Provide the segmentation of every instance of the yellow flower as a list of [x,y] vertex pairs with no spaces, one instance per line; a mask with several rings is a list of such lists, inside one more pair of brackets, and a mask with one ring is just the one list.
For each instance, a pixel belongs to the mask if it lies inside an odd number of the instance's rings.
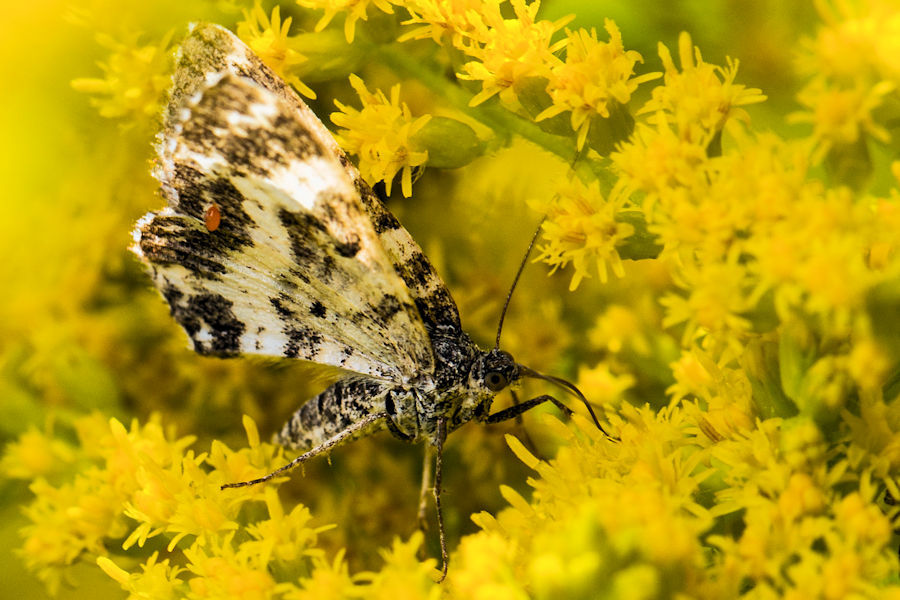
[[105,556],[97,557],[97,564],[104,572],[119,583],[125,591],[129,592],[129,600],[176,600],[185,597],[187,589],[186,583],[177,576],[184,570],[182,567],[170,565],[169,558],[158,562],[158,552],[154,552],[146,562],[142,564],[140,573],[129,573],[119,567],[111,560]]
[[871,339],[862,336],[853,346],[849,356],[847,370],[862,390],[879,390],[885,383],[885,379],[890,370],[890,360],[885,350]]
[[667,390],[668,394],[676,400],[680,400],[685,397],[692,396],[705,400],[712,396],[711,392],[718,380],[718,367],[707,354],[695,347],[688,351],[682,353],[677,362],[672,364],[672,373],[676,382]]
[[536,260],[545,262],[553,267],[551,273],[572,263],[574,270],[569,290],[575,290],[583,279],[590,276],[589,272],[596,268],[601,282],[607,282],[609,268],[618,277],[624,276],[623,265],[615,246],[633,234],[634,227],[616,219],[625,206],[625,199],[620,193],[607,198],[602,197],[597,181],[587,186],[577,181],[570,184],[552,203],[547,212],[547,219],[543,226],[543,238],[546,243],[539,248],[540,253]]
[[743,315],[756,306],[758,294],[753,281],[742,264],[737,253],[733,253],[723,262],[702,264],[686,261],[679,270],[676,282],[683,290],[682,294],[668,294],[660,301],[666,308],[666,315],[663,320],[664,328],[683,324],[682,345],[687,346],[696,340],[711,336],[710,343],[714,343],[718,353],[728,351],[728,356],[738,356],[752,328],[750,321]]
[[513,565],[517,554],[517,546],[513,541],[496,532],[485,531],[476,535],[462,537],[458,550],[454,555],[453,567],[449,571],[447,584],[452,587],[456,595],[462,598],[509,600],[526,600],[531,597],[526,592],[524,582],[517,575]]
[[726,68],[704,63],[699,48],[694,47],[689,34],[683,31],[679,37],[679,56],[682,70],[677,68],[667,47],[660,43],[658,52],[665,68],[664,85],[654,88],[651,99],[637,113],[665,114],[669,122],[673,122],[681,137],[697,142],[723,129],[727,120],[733,118],[749,120],[747,113],[737,107],[764,101],[766,97],[757,89],[733,83],[737,75],[738,61],[728,58]]
[[589,32],[582,29],[567,32],[565,63],[557,64],[551,67],[547,90],[554,103],[534,118],[539,121],[571,110],[571,123],[573,131],[577,132],[577,149],[582,149],[593,118],[609,118],[611,104],[626,105],[639,84],[659,77],[660,73],[651,73],[634,77],[634,65],[644,61],[638,52],[625,50],[620,31],[612,20],[606,19],[605,28],[610,38],[610,42],[599,42],[594,28]]
[[612,371],[609,362],[601,362],[591,368],[582,367],[579,371],[578,380],[578,387],[595,405],[615,407],[623,401],[625,393],[628,389],[633,387],[636,381],[634,376],[630,374],[617,374]]
[[413,118],[408,106],[400,101],[400,85],[393,86],[389,100],[381,91],[369,92],[360,77],[351,74],[350,82],[360,97],[363,107],[358,110],[335,101],[340,112],[331,113],[331,120],[341,129],[334,135],[344,150],[359,157],[358,167],[363,178],[371,185],[383,180],[388,195],[390,195],[394,176],[401,171],[401,189],[404,196],[411,197],[413,170],[424,165],[429,157],[427,151],[420,150],[415,144],[414,137],[430,119],[429,115]]
[[135,473],[144,461],[156,461],[168,465],[191,440],[187,438],[177,440],[154,421],[143,426],[133,423],[130,431],[113,418],[101,426],[105,418],[84,417],[75,422],[81,445],[92,450],[83,453],[84,463],[81,471],[76,472],[71,481],[55,486],[40,478],[34,481],[30,488],[36,499],[24,510],[29,522],[20,533],[24,539],[23,554],[26,563],[52,590],[57,587],[67,568],[85,553],[103,554],[107,538],[118,539],[127,533],[128,525],[122,512],[125,502],[140,486]]
[[209,476],[200,466],[204,459],[187,452],[180,464],[167,468],[151,463],[141,465],[136,474],[140,487],[133,495],[125,510],[125,514],[141,523],[123,544],[126,549],[135,541],[141,546],[146,538],[164,531],[174,535],[169,544],[170,551],[185,536],[209,536],[236,529],[238,525],[235,520],[239,506],[226,494],[222,494],[218,484],[211,482]]
[[215,543],[202,546],[195,544],[183,553],[188,560],[187,571],[195,575],[187,581],[192,597],[200,599],[219,599],[232,598],[240,600],[263,600],[272,597],[276,587],[276,582],[264,563],[260,562],[258,556],[234,550],[231,535]]
[[315,556],[313,562],[315,566],[311,575],[299,578],[299,587],[286,591],[284,596],[285,600],[317,600],[350,598],[357,595],[357,587],[349,573],[348,567],[344,559],[344,551],[339,549],[333,561],[329,562],[320,556]]
[[35,479],[55,474],[68,467],[76,459],[76,450],[63,441],[40,432],[35,427],[30,427],[25,433],[21,434],[18,440],[7,444],[0,462],[0,470],[7,478],[26,479]]
[[[515,588],[504,584],[505,563],[524,565],[518,576],[536,598],[593,598],[607,595],[631,581],[685,585],[681,590],[689,596],[701,579],[702,550],[696,537],[712,524],[707,511],[693,499],[705,474],[699,466],[703,457],[691,443],[679,409],[664,410],[658,415],[648,408],[638,410],[624,404],[622,416],[613,422],[618,439],[611,441],[578,415],[573,428],[547,416],[546,425],[566,440],[556,458],[546,463],[529,454],[520,444],[510,446],[526,464],[540,475],[530,483],[536,488],[531,504],[511,490],[502,490],[511,507],[501,513],[496,521],[478,519],[484,528],[482,546],[498,548],[499,566],[480,569],[504,597],[516,598]],[[497,536],[508,536],[519,544],[504,547]]]
[[390,0],[296,0],[298,5],[308,8],[317,9],[324,9],[325,13],[315,27],[315,31],[322,31],[339,12],[346,12],[344,27],[345,36],[348,43],[352,43],[355,36],[356,23],[360,20],[366,21],[369,17],[367,13],[369,6],[374,4],[381,11],[388,14],[393,14],[393,8]]
[[244,10],[244,20],[237,24],[237,35],[261,58],[263,62],[288,83],[292,85],[303,95],[310,98],[316,98],[315,93],[299,79],[296,74],[291,73],[292,68],[304,62],[307,59],[294,49],[289,32],[292,19],[288,17],[282,22],[280,16],[280,7],[276,5],[272,10],[271,17],[267,16],[260,4],[256,3],[251,11]]
[[36,499],[23,510],[29,522],[20,532],[23,539],[22,556],[26,566],[44,582],[51,593],[57,590],[67,569],[84,553],[100,554],[104,551],[104,538],[118,536],[123,533],[124,522],[120,513],[122,499],[102,477],[100,473],[78,476],[73,483],[55,487],[40,478],[29,487]]
[[620,145],[617,151],[611,154],[610,158],[620,178],[617,186],[630,190],[638,190],[647,194],[643,209],[652,213],[653,203],[677,188],[690,188],[705,180],[705,165],[708,161],[706,148],[711,139],[711,134],[699,140],[685,139],[669,126],[665,116],[660,114],[654,127],[639,123],[629,141]]
[[126,118],[133,124],[148,124],[156,122],[152,119],[160,112],[165,92],[170,84],[171,54],[169,44],[172,36],[171,31],[156,43],[140,46],[137,42],[139,36],[135,34],[120,42],[106,35],[97,35],[98,43],[111,51],[110,57],[99,65],[104,74],[104,78],[77,78],[71,84],[75,90],[94,95],[90,102],[98,108],[101,115],[108,118]]
[[798,94],[798,100],[809,110],[789,115],[791,122],[804,122],[813,124],[813,137],[823,145],[823,150],[828,150],[834,145],[850,145],[856,143],[864,133],[883,143],[890,141],[890,135],[885,127],[874,118],[873,112],[881,106],[886,96],[895,91],[896,87],[893,82],[882,82],[873,86],[836,87],[828,84],[823,79],[815,79]]
[[481,82],[483,89],[470,100],[470,106],[475,106],[498,94],[505,103],[515,105],[515,85],[528,77],[548,75],[550,66],[559,60],[553,54],[565,45],[565,39],[555,43],[551,40],[554,34],[572,19],[567,17],[554,22],[534,19],[540,6],[539,0],[526,5],[525,0],[510,0],[516,18],[505,19],[499,9],[499,4],[487,3],[488,10],[480,15],[481,20],[472,22],[473,30],[471,34],[474,43],[465,47],[465,53],[475,59],[464,64],[459,78]]
[[726,536],[712,535],[709,542],[722,549],[723,565],[736,585],[765,585],[775,595],[798,598],[811,592],[823,597],[843,597],[856,591],[870,589],[873,597],[881,596],[871,585],[892,585],[883,580],[897,558],[889,545],[890,533],[889,519],[871,499],[878,493],[879,484],[873,485],[871,473],[867,468],[849,470],[847,461],[834,461],[834,455],[813,421],[801,418],[786,422],[771,420],[759,423],[756,430],[712,448],[712,457],[726,465],[721,471],[726,486],[718,494],[719,511],[743,510],[745,528],[737,539]]
[[807,473],[792,473],[785,489],[778,500],[778,509],[782,517],[789,521],[795,521],[806,515],[818,515],[825,509],[827,500],[822,490]]
[[406,543],[396,537],[390,550],[381,550],[380,553],[386,564],[380,571],[360,574],[357,579],[368,583],[365,596],[374,600],[393,600],[397,598],[404,598],[428,600],[436,600],[441,597],[441,586],[434,581],[437,574],[435,558],[420,562],[416,555],[424,540],[423,533],[417,530]]
[[430,38],[436,43],[442,44],[447,37],[454,47],[463,50],[475,42],[472,38],[475,34],[476,24],[481,23],[487,13],[497,11],[499,3],[482,0],[408,0],[402,3],[405,9],[409,12],[410,18],[402,23],[406,25],[419,25],[400,36],[399,41]]
[[332,528],[332,526],[316,528],[311,527],[312,516],[309,510],[301,504],[297,505],[286,515],[274,486],[266,486],[264,490],[265,500],[270,519],[258,521],[248,526],[246,531],[253,539],[243,543],[240,548],[246,552],[258,555],[261,564],[269,564],[273,562],[290,565],[305,557],[321,555],[321,551],[316,548],[317,537],[320,532]]
[[690,398],[696,399],[693,405],[685,403],[687,412],[694,418],[700,431],[712,442],[742,434],[751,429],[754,423],[754,408],[752,386],[744,369],[731,367],[728,360],[721,360],[719,365],[708,352],[694,346],[683,352],[679,360],[671,365],[676,382],[665,391],[675,402]]
[[758,235],[748,238],[747,249],[757,260],[750,266],[763,287],[773,287],[775,294],[775,307],[779,314],[786,315],[793,308],[799,307],[828,319],[834,335],[845,334],[851,323],[853,311],[859,309],[873,281],[878,277],[866,264],[865,250],[870,243],[880,238],[880,229],[885,225],[874,218],[869,208],[855,202],[847,190],[829,190],[824,193],[817,186],[813,185],[800,190],[801,194],[794,199],[790,217],[772,224]]
[[814,77],[824,76],[836,82],[873,81],[880,79],[900,83],[900,69],[895,58],[900,50],[900,12],[895,4],[881,0],[863,0],[851,3],[819,1],[814,4],[823,20],[813,40],[803,40],[803,51],[798,62],[802,72]]

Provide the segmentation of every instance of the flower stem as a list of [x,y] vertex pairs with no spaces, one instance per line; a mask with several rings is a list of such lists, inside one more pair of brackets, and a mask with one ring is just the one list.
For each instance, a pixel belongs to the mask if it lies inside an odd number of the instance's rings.
[[[419,81],[455,108],[488,126],[497,134],[517,135],[570,163],[576,159],[576,151],[574,140],[545,132],[536,125],[497,105],[489,105],[469,106],[471,94],[447,78],[435,68],[432,62],[410,54],[405,45],[394,44],[381,46],[379,52],[383,62],[396,72]],[[592,175],[598,179],[609,181],[609,174],[592,161],[587,161]]]

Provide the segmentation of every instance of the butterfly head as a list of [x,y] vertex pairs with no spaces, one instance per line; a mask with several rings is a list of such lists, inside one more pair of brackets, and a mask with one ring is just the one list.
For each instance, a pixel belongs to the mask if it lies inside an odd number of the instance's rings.
[[[561,388],[581,401],[586,408],[598,429],[605,432],[589,402],[581,391],[573,384],[565,379],[543,374],[523,365],[515,363],[513,357],[508,353],[499,349],[503,323],[514,291],[543,225],[543,218],[531,240],[508,293],[500,315],[497,331],[495,347],[484,355],[482,359],[484,366],[482,373],[482,385],[494,395],[524,377],[547,381]],[[489,405],[490,400],[481,406],[480,414],[486,415]]]
[[517,381],[520,377],[519,366],[510,353],[495,348],[485,353],[475,374],[478,383],[488,391],[494,394],[498,393]]

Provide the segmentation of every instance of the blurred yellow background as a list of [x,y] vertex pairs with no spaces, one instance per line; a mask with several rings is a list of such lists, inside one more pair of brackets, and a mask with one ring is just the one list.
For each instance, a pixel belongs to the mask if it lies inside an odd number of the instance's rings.
[[[72,79],[103,76],[97,63],[108,59],[109,50],[97,42],[98,33],[121,39],[140,34],[141,44],[151,44],[197,18],[233,26],[246,6],[240,3],[160,0],[155,2],[68,2],[6,3],[0,23],[0,299],[0,441],[9,443],[30,427],[43,431],[65,430],[76,416],[98,410],[125,422],[160,410],[169,422],[178,422],[179,435],[199,435],[201,451],[213,437],[242,445],[241,413],[255,417],[265,438],[301,401],[325,385],[317,372],[265,361],[220,361],[195,357],[128,249],[134,220],[161,203],[149,174],[153,130],[149,123],[101,117],[86,94],[73,90]],[[489,341],[503,295],[538,216],[526,209],[525,196],[551,195],[549,171],[563,172],[565,165],[543,166],[535,151],[517,146],[456,173],[431,173],[419,183],[413,199],[392,206],[448,279],[475,338]],[[584,1],[545,1],[543,16],[550,19],[573,12],[579,17],[571,26],[602,27],[603,17],[615,18],[629,48],[635,48],[658,70],[657,41],[673,46],[679,30],[689,30],[709,61],[722,63],[726,54],[741,58],[741,80],[768,93],[770,101],[753,113],[756,127],[791,131],[781,118],[797,87],[789,55],[796,39],[813,28],[813,10],[798,3],[711,1],[622,3]],[[309,466],[305,482],[325,482],[319,487],[292,481],[292,494],[320,508],[323,522],[342,521],[361,538],[373,531],[372,548],[388,545],[391,531],[404,537],[412,532],[419,452],[382,437],[362,442],[331,469],[325,463]],[[560,347],[582,343],[596,304],[605,293],[594,280],[577,300],[565,298],[568,276],[545,279],[545,266],[530,266],[503,338],[514,350],[541,363],[542,371],[572,370],[571,362],[559,361]],[[449,476],[458,491],[447,501],[458,503],[449,526],[455,535],[474,529],[465,515],[503,505],[496,488],[510,471],[521,484],[525,470],[508,452],[500,434],[470,432],[466,450],[456,450],[457,473]],[[45,597],[46,589],[21,565],[19,529],[26,523],[20,510],[32,497],[21,480],[0,480],[0,597]],[[120,586],[90,564],[78,568],[79,587],[63,586],[60,598],[121,597]],[[330,95],[324,94],[315,108],[331,112]],[[346,542],[343,531],[324,544],[336,548]],[[472,197],[492,197],[473,213]],[[480,482],[467,498],[467,474]],[[371,560],[351,556],[355,566],[372,567]],[[668,380],[645,383],[660,393]],[[353,498],[368,497],[369,507],[354,506]],[[373,515],[386,506],[395,510]]]

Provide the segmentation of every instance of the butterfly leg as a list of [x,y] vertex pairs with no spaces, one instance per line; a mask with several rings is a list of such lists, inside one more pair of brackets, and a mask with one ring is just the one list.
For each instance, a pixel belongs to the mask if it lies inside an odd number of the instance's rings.
[[235,488],[258,484],[270,480],[283,472],[287,471],[320,454],[327,452],[352,437],[359,432],[365,430],[379,421],[390,418],[387,412],[379,412],[368,415],[344,429],[322,443],[297,457],[287,464],[260,478],[242,482],[223,484],[220,489]]
[[[426,442],[425,447],[423,468],[418,510],[417,514],[418,528],[423,534],[427,534],[427,518],[426,514],[427,508],[427,495],[433,488],[434,447]],[[425,555],[425,545],[420,548],[420,556],[424,561]]]
[[[522,413],[521,412],[515,415],[516,425],[527,449],[533,454],[537,456],[538,452],[537,448],[527,429],[524,426],[524,422],[522,418]],[[513,407],[519,406],[520,402],[517,393],[513,390],[509,390],[512,398]]]
[[443,517],[441,504],[442,482],[442,464],[443,444],[446,437],[446,418],[439,418],[437,425],[437,436],[435,452],[436,454],[435,465],[434,494],[441,550],[442,568],[442,574],[438,582],[442,582],[445,578],[447,574],[449,560],[446,543]]
[[573,411],[551,395],[542,395],[524,402],[515,404],[508,408],[497,412],[486,417],[486,422],[491,424],[496,423],[519,417],[523,413],[547,401],[551,402],[560,410],[567,415],[572,415]]

